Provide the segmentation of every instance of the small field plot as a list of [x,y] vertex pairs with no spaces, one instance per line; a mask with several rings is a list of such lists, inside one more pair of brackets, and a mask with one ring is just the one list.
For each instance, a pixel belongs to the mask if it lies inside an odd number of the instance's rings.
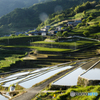
[[9,50],[1,49],[0,52],[0,72],[3,72],[11,70],[10,69],[10,65],[15,63],[15,62],[20,60],[21,58],[21,57],[25,56],[25,52],[23,51],[17,51]]
[[44,51],[59,51],[57,52],[62,51],[68,51],[69,48],[69,52],[71,49],[72,51],[77,48],[80,49],[82,49],[79,47],[82,47],[93,44],[97,43],[98,42],[88,40],[86,39],[72,38],[68,39],[60,39],[56,40],[59,42],[49,42],[41,41],[33,42],[30,44],[34,47],[32,48],[35,48],[40,51],[43,51],[44,48]]

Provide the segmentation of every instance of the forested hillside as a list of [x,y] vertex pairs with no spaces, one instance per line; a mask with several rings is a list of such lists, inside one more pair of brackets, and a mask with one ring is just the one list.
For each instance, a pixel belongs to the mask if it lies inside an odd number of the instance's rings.
[[[51,13],[52,15],[52,13],[61,11],[67,8],[69,8],[84,3],[82,2],[90,1],[94,1],[92,0],[53,0],[53,1],[42,3],[36,4],[28,8],[18,8],[8,14],[3,16],[3,17],[0,18],[0,35],[8,34],[13,33],[17,31],[24,31],[22,30],[32,29],[38,26],[38,24],[39,24],[50,16]],[[100,0],[95,0],[98,1]]]
[[33,4],[45,1],[51,1],[49,0],[0,0],[0,17],[12,11],[16,8],[20,8],[32,6]]
[[[57,12],[50,15],[49,14],[49,18],[40,24],[38,25],[37,29],[39,30],[45,26],[45,25],[49,25],[53,27],[50,29],[53,29],[55,25],[56,25],[62,21],[65,20],[70,20],[75,19],[78,17],[76,17],[78,13],[82,12],[85,13],[86,13],[86,10],[92,9],[96,8],[95,7],[98,3],[96,1],[90,2],[88,1],[84,3],[76,6],[74,8],[74,6],[71,8],[64,10],[60,13]],[[83,16],[82,14],[79,18],[80,20]]]

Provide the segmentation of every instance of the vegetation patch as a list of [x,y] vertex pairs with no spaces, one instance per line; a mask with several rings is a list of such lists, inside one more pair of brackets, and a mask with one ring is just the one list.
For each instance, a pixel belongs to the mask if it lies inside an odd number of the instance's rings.
[[15,90],[23,90],[25,89],[21,86],[17,84],[16,83]]
[[[66,90],[62,90],[60,89],[55,92],[50,93],[50,92],[45,93],[41,92],[42,93],[38,94],[36,98],[32,100],[39,100],[37,99],[46,100],[51,100],[49,99],[58,100],[94,100],[98,99],[98,98],[100,95],[100,86],[98,85],[96,86],[89,86],[85,87],[79,86],[73,86]],[[99,94],[96,96],[91,95],[93,96],[84,96],[86,95],[81,96],[77,96],[77,95],[73,97],[70,96],[70,93],[73,91],[79,93],[83,93],[81,92],[87,93],[96,92]]]
[[13,51],[9,50],[3,50],[5,49],[2,50],[1,48],[0,53],[0,72],[10,71],[10,65],[15,63],[17,61],[21,60],[21,57],[25,56],[25,51],[15,51],[11,50]]

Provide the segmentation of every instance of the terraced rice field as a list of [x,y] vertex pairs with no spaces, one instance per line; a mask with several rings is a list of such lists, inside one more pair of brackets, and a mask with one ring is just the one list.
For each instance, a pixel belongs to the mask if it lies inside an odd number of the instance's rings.
[[[61,86],[74,86],[77,85],[78,76],[81,75],[83,72],[85,72],[86,70],[89,69],[93,64],[96,63],[99,59],[95,59],[86,63],[85,65],[83,65],[75,70],[64,76],[53,83],[52,85],[61,85]],[[95,72],[95,70],[96,70],[97,73],[99,73],[99,70],[97,71],[96,69],[94,70],[94,69],[91,70],[87,73],[88,75],[86,75],[87,77],[92,77],[94,79],[93,77],[95,76],[95,79],[98,78],[100,79],[99,74],[95,75],[93,74],[93,70]],[[85,63],[84,61],[83,63]],[[65,80],[67,80],[65,81]],[[89,74],[88,73],[89,73]],[[92,74],[92,75],[91,74]],[[98,76],[98,77],[97,77]]]
[[1,82],[6,83],[2,86],[7,87],[8,87],[12,84],[16,84],[17,83],[22,86],[26,88],[28,88],[36,84],[37,83],[38,83],[46,79],[59,72],[67,69],[73,67],[71,66],[65,66],[61,67],[53,66],[54,67],[50,67],[38,69],[34,71],[30,72],[26,72],[13,75],[10,76],[3,79],[2,78],[0,82],[3,83]]

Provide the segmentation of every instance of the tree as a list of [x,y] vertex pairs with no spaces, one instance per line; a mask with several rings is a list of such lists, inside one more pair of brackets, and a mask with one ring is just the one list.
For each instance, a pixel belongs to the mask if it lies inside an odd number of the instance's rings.
[[98,24],[99,28],[100,26],[100,21]]
[[82,22],[83,23],[85,24],[86,23],[86,19],[83,19]]
[[83,11],[83,14],[86,15],[86,11]]
[[27,36],[24,34],[20,34],[17,36]]
[[62,33],[61,32],[57,32],[57,34],[55,34],[59,37],[62,37]]
[[47,31],[55,30],[54,26],[52,27]]
[[67,37],[68,36],[68,32],[66,31],[64,31],[62,35],[63,37]]
[[66,28],[64,27],[61,28],[62,30]]
[[11,36],[15,36],[15,34],[11,34]]
[[93,18],[94,17],[90,16],[87,18],[87,22],[91,21]]

